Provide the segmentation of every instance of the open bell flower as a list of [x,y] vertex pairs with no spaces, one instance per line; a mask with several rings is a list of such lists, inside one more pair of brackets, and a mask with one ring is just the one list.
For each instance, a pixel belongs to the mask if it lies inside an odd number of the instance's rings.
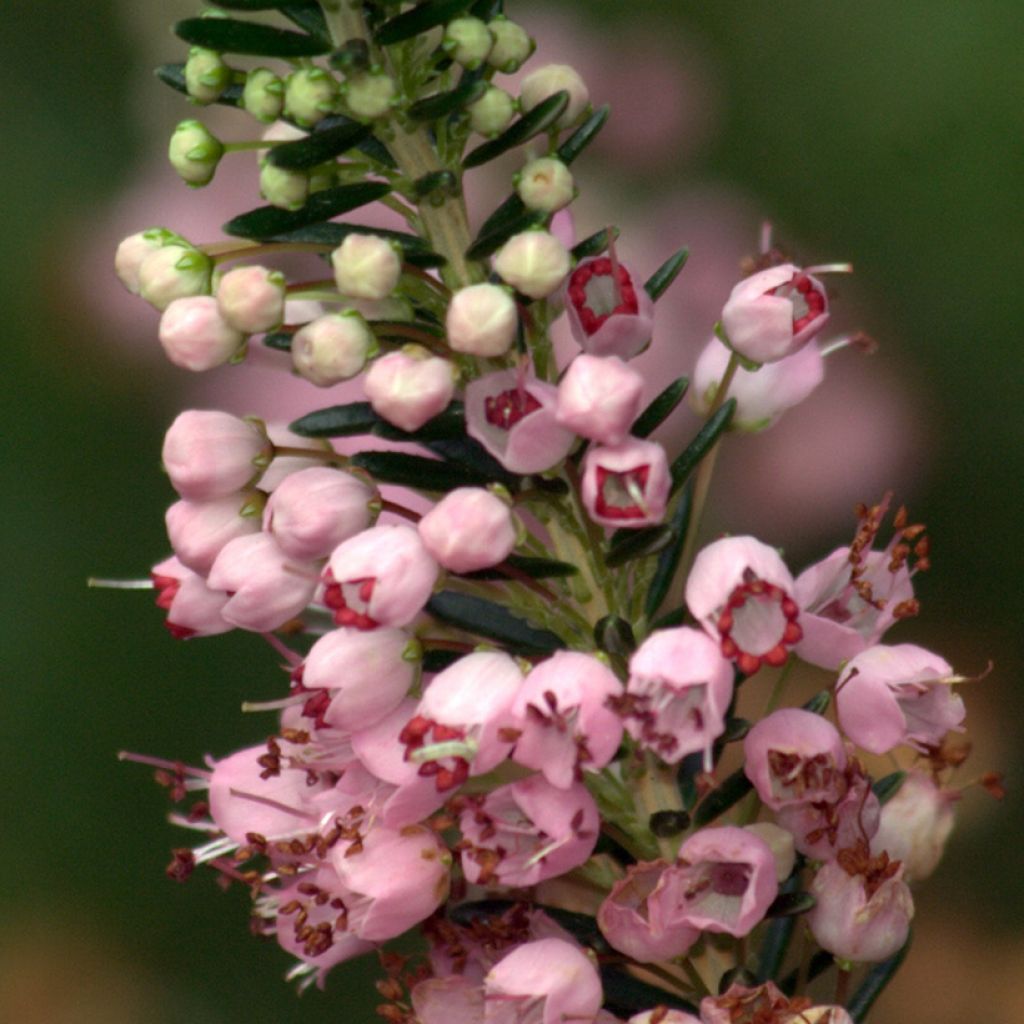
[[627,267],[605,256],[581,261],[569,276],[566,286],[566,307],[570,329],[575,340],[586,353],[597,356],[616,356],[625,361],[634,357],[649,344],[653,332],[654,304],[644,288],[635,281]]
[[671,481],[666,454],[660,443],[631,438],[613,447],[596,446],[589,449],[584,457],[581,487],[581,497],[591,519],[604,526],[635,529],[660,522],[664,517]]
[[156,605],[166,611],[165,626],[176,639],[215,635],[230,631],[234,625],[223,618],[222,611],[230,597],[226,592],[209,587],[204,577],[188,568],[176,557],[171,557],[153,567],[150,575],[157,593]]

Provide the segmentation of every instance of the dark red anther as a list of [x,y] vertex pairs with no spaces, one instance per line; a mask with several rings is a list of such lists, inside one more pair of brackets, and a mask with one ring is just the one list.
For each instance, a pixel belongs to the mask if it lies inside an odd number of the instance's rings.
[[541,408],[541,403],[524,388],[513,388],[485,399],[485,417],[488,423],[508,431],[525,417]]

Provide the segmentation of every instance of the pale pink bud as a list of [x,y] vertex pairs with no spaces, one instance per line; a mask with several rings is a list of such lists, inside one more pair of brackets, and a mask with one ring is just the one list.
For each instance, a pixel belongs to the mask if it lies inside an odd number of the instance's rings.
[[408,344],[400,351],[391,352],[375,360],[364,378],[363,388],[375,412],[390,423],[409,432],[415,431],[446,408],[453,397],[455,385],[452,364],[418,346]]
[[481,283],[458,289],[451,298],[446,315],[446,334],[449,346],[455,351],[486,358],[494,358],[503,355],[511,348],[516,336],[518,321],[517,307],[508,289],[492,283]]
[[895,953],[905,944],[914,910],[910,889],[902,879],[903,869],[898,862],[864,864],[865,873],[849,871],[837,860],[826,862],[818,871],[809,887],[817,902],[805,918],[818,944],[836,956],[855,963],[882,961]]
[[344,295],[364,299],[384,299],[396,288],[401,272],[401,260],[392,243],[380,236],[352,232],[346,236],[342,243],[331,255],[337,289]]
[[178,501],[167,510],[165,520],[168,536],[175,553],[185,566],[204,576],[208,573],[217,555],[231,539],[259,532],[264,496],[260,491],[248,491],[205,502]]
[[163,228],[155,228],[136,233],[122,240],[118,245],[115,256],[115,272],[126,288],[133,294],[139,294],[139,272],[142,261],[150,254],[163,246],[167,240],[173,237],[173,233]]
[[176,556],[156,565],[151,572],[151,578],[157,591],[156,606],[168,612],[164,624],[175,639],[187,639],[194,636],[211,636],[229,631],[234,627],[222,617],[221,612],[229,597],[225,592],[209,588],[203,577],[185,567]]
[[794,589],[793,579],[776,550],[749,536],[723,538],[708,545],[698,553],[686,583],[685,598],[690,611],[708,633],[719,641],[722,654],[735,661],[739,670],[748,676],[763,665],[781,666],[788,658],[788,649],[800,641],[799,608],[791,596]]
[[259,632],[267,632],[278,628],[300,613],[312,599],[318,580],[318,567],[315,563],[298,561],[288,558],[269,534],[262,532],[233,539],[220,551],[209,573],[208,582],[211,587],[229,592],[231,596],[222,613],[226,620],[243,629]]
[[416,676],[418,660],[408,658],[412,638],[401,630],[382,628],[371,632],[342,628],[326,633],[311,647],[302,667],[301,682],[308,689],[330,689],[331,700],[322,717],[326,725],[348,732],[367,728],[394,710],[406,695]]
[[315,466],[293,473],[285,478],[275,490],[267,503],[263,519],[264,528],[273,535],[284,552],[291,557],[306,560],[327,557],[337,545],[367,528],[372,521],[371,503],[376,496],[374,490],[361,479],[350,473],[323,466]]
[[427,550],[444,568],[457,573],[467,573],[493,566],[505,560],[515,547],[517,533],[511,510],[507,504],[491,492],[481,488],[459,488],[449,493],[418,522],[418,530]]
[[217,285],[216,300],[222,315],[228,323],[247,334],[261,333],[274,330],[284,321],[285,279],[283,273],[258,266],[235,267],[223,275]]
[[566,308],[573,337],[584,351],[599,356],[617,356],[627,361],[644,349],[650,341],[653,329],[654,304],[644,288],[636,283],[627,268],[621,263],[613,263],[609,257],[603,256],[582,261],[573,271],[566,285]]
[[272,447],[261,424],[239,418],[224,412],[209,410],[186,410],[177,417],[165,435],[162,452],[163,464],[176,491],[185,499],[196,501],[210,500],[229,495],[257,482],[272,454]]
[[614,948],[637,962],[648,963],[671,959],[684,955],[700,936],[700,930],[677,920],[676,889],[669,882],[675,869],[663,861],[636,863],[628,867],[625,877],[616,882],[599,909],[597,921],[603,935]]
[[174,300],[178,298],[208,294],[212,267],[212,262],[206,254],[183,242],[170,241],[144,256],[138,267],[138,294],[158,310],[164,310]]
[[874,754],[883,754],[904,742],[924,753],[930,747],[938,746],[949,730],[961,731],[965,710],[962,699],[953,692],[951,684],[958,681],[949,664],[938,656],[916,645],[902,644],[893,646],[876,645],[856,656],[844,668],[837,683],[835,694],[837,715],[841,729],[857,745]]
[[556,128],[564,128],[574,123],[589,105],[589,93],[586,85],[576,70],[569,65],[561,64],[550,64],[533,71],[523,79],[520,85],[520,104],[523,111],[527,112],[559,91],[566,91],[569,96],[568,106],[556,123]]
[[541,772],[552,785],[564,788],[571,786],[579,768],[597,771],[606,766],[617,751],[623,730],[621,719],[608,706],[608,699],[622,696],[623,687],[612,671],[595,656],[574,651],[559,651],[533,668],[521,688],[513,707],[516,726],[521,732],[514,753],[516,762]]
[[652,633],[630,658],[626,699],[622,703],[626,729],[643,748],[651,750],[668,763],[675,764],[688,754],[703,751],[709,768],[712,744],[723,733],[725,715],[733,695],[733,674],[731,665],[721,654],[716,644],[705,634],[687,626]]
[[557,423],[579,435],[607,445],[618,445],[628,437],[630,428],[642,408],[644,378],[616,356],[603,357],[584,353],[574,359],[558,386]]
[[383,525],[370,528],[343,542],[331,553],[324,601],[334,612],[335,623],[369,630],[379,625],[401,627],[411,622],[427,603],[438,574],[438,565],[427,551],[414,528],[403,525]]
[[206,294],[177,298],[168,304],[161,317],[159,328],[159,339],[168,358],[175,365],[196,372],[212,369],[226,363],[239,352],[245,341],[245,335],[225,321],[214,298]]
[[[728,389],[728,397],[736,399],[737,407],[730,423],[732,428],[750,432],[760,431],[774,424],[785,411],[799,404],[813,392],[824,378],[824,359],[817,345],[808,344],[794,354],[751,371],[741,367],[737,368]],[[705,417],[710,411],[731,355],[727,347],[716,337],[712,337],[697,360],[689,393],[694,410]]]
[[877,854],[884,850],[892,860],[900,860],[904,866],[904,877],[909,882],[921,881],[930,876],[940,861],[954,824],[954,804],[959,797],[958,792],[940,789],[929,775],[914,770],[907,775],[896,794],[882,807],[879,828],[871,843],[871,850]]
[[828,301],[824,285],[805,271],[790,264],[783,264],[756,273],[738,283],[733,289],[722,311],[722,324],[731,348],[743,357],[756,363],[772,362],[793,354],[816,334],[828,320]]
[[540,157],[530,161],[516,177],[515,181],[517,193],[527,209],[553,213],[568,205],[574,198],[576,193],[573,177],[567,166],[559,160],[551,157]]
[[683,868],[679,885],[681,920],[700,930],[723,932],[739,937],[747,934],[760,922],[778,893],[774,857],[770,848],[761,838],[741,828],[726,826],[705,829],[690,836],[679,849],[678,864]]
[[340,313],[320,316],[300,328],[292,338],[291,352],[294,368],[303,377],[319,387],[328,387],[361,373],[368,357],[376,347],[375,338],[362,316],[353,310],[346,310]]
[[526,378],[516,369],[485,375],[467,385],[465,394],[467,433],[476,440],[507,469],[514,473],[538,473],[552,468],[564,459],[575,441],[575,435],[556,424],[557,391],[553,385],[531,378]]
[[657,523],[663,520],[671,482],[667,460],[663,447],[658,443],[631,438],[614,447],[595,446],[589,449],[584,459],[581,492],[583,502],[591,519],[607,527],[637,528]]
[[744,739],[744,770],[764,804],[774,810],[796,804],[814,802],[831,802],[838,798],[845,787],[843,774],[846,764],[846,755],[840,735],[833,725],[821,716],[800,708],[785,708],[773,712],[753,726]]
[[562,283],[570,269],[571,261],[569,252],[555,236],[545,230],[528,230],[511,237],[495,255],[493,264],[495,272],[506,282],[528,297],[535,299],[542,299],[554,293]]

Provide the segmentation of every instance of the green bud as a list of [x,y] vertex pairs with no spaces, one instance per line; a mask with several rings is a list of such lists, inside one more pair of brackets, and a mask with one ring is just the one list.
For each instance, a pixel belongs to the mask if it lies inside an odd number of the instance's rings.
[[307,172],[295,171],[277,167],[265,160],[260,165],[260,193],[271,205],[288,210],[295,210],[301,208],[308,198],[310,187],[310,177]]
[[487,26],[494,39],[494,44],[487,58],[488,64],[505,73],[513,73],[529,58],[535,48],[535,43],[522,27],[500,15],[490,21]]
[[282,112],[284,103],[284,84],[280,77],[267,68],[257,68],[247,74],[242,99],[242,107],[259,122],[270,123],[278,119]]
[[503,131],[510,123],[515,115],[516,103],[510,94],[495,86],[490,86],[480,99],[467,107],[472,130],[484,136],[492,137]]
[[395,83],[386,73],[377,71],[354,75],[347,79],[342,88],[342,92],[346,105],[352,116],[360,120],[374,120],[382,117],[389,113],[396,97]]
[[318,67],[299,69],[289,75],[286,81],[284,107],[285,113],[301,126],[312,127],[334,110],[339,88],[337,80],[327,71]]
[[217,52],[199,47],[192,47],[184,68],[185,83],[188,94],[193,101],[200,104],[209,104],[218,99],[231,83],[233,75],[232,71]]
[[494,43],[494,38],[487,26],[481,19],[468,16],[455,19],[446,26],[442,47],[456,63],[470,70],[476,69],[487,59]]
[[224,150],[222,143],[198,120],[186,120],[179,123],[171,137],[168,153],[171,164],[182,179],[191,187],[200,187],[208,184],[213,177]]

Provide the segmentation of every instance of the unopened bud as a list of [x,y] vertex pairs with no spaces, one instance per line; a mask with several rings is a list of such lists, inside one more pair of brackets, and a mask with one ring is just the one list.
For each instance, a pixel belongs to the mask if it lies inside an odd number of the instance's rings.
[[139,293],[139,269],[142,262],[148,255],[165,245],[169,241],[177,237],[166,228],[153,228],[142,232],[138,232],[122,240],[118,246],[115,256],[115,272],[126,288],[135,295]]
[[449,346],[455,351],[486,358],[493,358],[505,354],[514,343],[518,322],[518,314],[514,299],[506,288],[490,283],[481,283],[460,289],[452,296],[446,316],[446,333]]
[[264,159],[260,167],[260,193],[271,205],[288,210],[296,210],[304,205],[308,197],[310,185],[309,173],[278,167]]
[[218,164],[224,152],[223,144],[199,121],[191,119],[180,122],[171,137],[168,154],[171,165],[185,182],[192,187],[199,187],[208,184],[213,177]]
[[416,345],[407,345],[400,351],[388,353],[374,362],[364,379],[364,390],[375,412],[390,423],[406,431],[414,431],[445,409],[453,398],[455,381],[452,364]]
[[516,178],[516,189],[520,198],[528,209],[552,213],[568,205],[575,196],[576,192],[572,175],[567,166],[560,160],[549,157],[542,157],[529,162]]
[[218,308],[218,301],[209,295],[196,295],[176,299],[168,305],[161,318],[159,329],[159,339],[169,360],[177,366],[196,372],[208,370],[226,363],[239,352],[245,341],[244,333],[225,321]]
[[470,70],[477,68],[486,60],[492,48],[494,40],[486,24],[479,18],[468,16],[455,19],[446,26],[442,47],[456,63]]
[[372,120],[380,118],[389,113],[396,94],[395,82],[384,72],[368,72],[349,77],[342,87],[342,94],[349,112],[356,118],[362,120]]
[[217,284],[216,297],[221,314],[232,327],[247,334],[261,333],[275,329],[282,323],[284,316],[285,290],[285,279],[283,273],[258,266],[236,267],[226,273]]
[[139,296],[162,312],[175,299],[188,296],[208,294],[212,269],[212,262],[209,257],[182,240],[168,243],[153,251],[142,260],[138,269]]
[[554,127],[563,128],[575,122],[587,107],[589,102],[589,92],[581,77],[571,66],[562,64],[551,64],[533,71],[523,79],[520,88],[520,104],[524,112],[531,110],[545,100],[560,91],[568,92],[569,100],[566,108]]
[[332,254],[331,258],[338,290],[344,295],[355,298],[377,300],[387,297],[397,286],[401,272],[401,262],[395,247],[381,236],[353,233],[346,236],[342,243]]
[[298,330],[292,340],[291,351],[294,368],[303,377],[319,387],[328,387],[354,376],[360,372],[375,348],[376,342],[363,317],[353,310],[347,310],[341,313],[325,315],[310,322]]
[[512,96],[504,90],[495,86],[490,86],[480,99],[466,107],[469,114],[471,129],[481,135],[492,136],[499,134],[509,125],[515,115],[516,105]]
[[501,278],[525,295],[535,299],[543,298],[555,292],[564,280],[570,269],[570,255],[560,241],[547,231],[539,230],[530,230],[515,235],[506,242],[494,258],[494,268]]
[[522,27],[503,16],[498,15],[487,24],[494,41],[486,61],[493,67],[505,73],[513,73],[529,58],[535,47],[535,43]]
[[278,119],[282,113],[284,101],[284,84],[280,77],[269,69],[260,67],[248,73],[242,96],[242,106],[255,119],[264,123],[269,123]]
[[334,110],[339,88],[337,80],[324,68],[315,67],[300,69],[289,75],[286,82],[284,105],[285,113],[299,124],[308,127],[313,126]]
[[212,103],[218,99],[231,83],[232,71],[217,52],[199,47],[192,47],[184,67],[184,75],[187,93],[194,102],[205,105]]

